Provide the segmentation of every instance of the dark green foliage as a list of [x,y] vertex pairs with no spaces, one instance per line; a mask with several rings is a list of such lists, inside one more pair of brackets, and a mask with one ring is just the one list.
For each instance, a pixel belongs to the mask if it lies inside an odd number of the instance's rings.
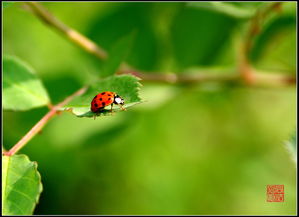
[[[227,16],[202,9],[198,9],[190,7],[186,7],[177,16],[173,22],[173,25],[171,29],[171,38],[174,49],[176,68],[177,72],[181,72],[186,68],[198,65],[208,66],[214,64],[218,57],[223,51],[225,43],[229,41],[236,24],[236,20]],[[205,20],[213,20],[213,22],[207,24]]]
[[[266,88],[248,87],[227,82],[173,83],[147,81],[146,76],[142,80],[130,75],[114,75],[125,61],[139,72],[153,78],[170,73],[184,75],[223,75],[237,73],[239,62],[239,45],[248,29],[254,12],[272,4],[265,2],[128,2],[42,2],[44,6],[61,21],[90,38],[107,51],[109,59],[100,60],[86,52],[46,25],[33,15],[15,6],[3,10],[3,53],[13,54],[33,66],[37,74],[30,75],[35,82],[38,76],[43,81],[53,104],[60,102],[85,84],[89,87],[85,94],[76,98],[63,108],[60,115],[55,115],[39,133],[20,151],[38,163],[42,177],[44,190],[33,214],[46,215],[234,215],[296,215],[296,166],[283,145],[296,125],[296,90],[295,86]],[[296,3],[284,2],[280,12],[272,11],[261,24],[259,33],[254,39],[249,61],[261,76],[267,73],[290,74],[296,72]],[[7,110],[6,91],[7,85],[4,67],[3,80],[3,145],[7,150],[23,137],[49,110],[45,105],[47,100],[30,110],[15,112]],[[90,111],[90,103],[94,96],[102,91],[114,91],[124,98],[127,111],[123,112],[114,104],[112,116],[109,105],[97,115]],[[266,184],[285,184],[286,194],[284,203],[270,204],[266,202]],[[296,137],[292,137],[288,145],[292,158],[297,155]],[[13,103],[14,92],[8,99]],[[18,80],[12,73],[10,78]],[[17,103],[22,103],[16,95]],[[94,121],[91,117],[100,116]],[[136,35],[130,39],[132,32]]]
[[116,43],[113,47],[109,53],[109,55],[108,60],[106,60],[101,71],[100,76],[104,77],[115,74],[121,63],[125,58],[129,52],[130,51],[132,42],[134,38],[134,33],[132,33],[117,41]]

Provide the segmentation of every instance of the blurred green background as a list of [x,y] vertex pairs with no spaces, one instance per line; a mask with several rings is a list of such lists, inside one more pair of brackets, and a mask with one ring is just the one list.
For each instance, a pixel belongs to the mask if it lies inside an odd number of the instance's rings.
[[[212,83],[188,86],[150,83],[141,81],[140,95],[146,102],[116,115],[96,119],[78,118],[68,113],[57,116],[47,124],[42,133],[33,138],[21,152],[27,154],[31,160],[37,161],[44,188],[34,214],[162,214],[187,215],[196,214],[243,215],[296,214],[296,167],[284,145],[296,128],[296,90],[295,86],[274,88],[246,87]],[[89,37],[107,50],[120,38],[136,30],[136,37],[127,62],[145,72],[170,72],[182,73],[190,67],[226,69],[236,67],[235,52],[236,40],[247,26],[247,19],[204,8],[188,7],[186,3],[149,3],[51,2],[41,3],[63,22]],[[17,56],[30,64],[37,71],[49,93],[53,103],[57,103],[99,74],[99,64],[97,59],[81,50],[21,7],[20,2],[3,9],[3,53]],[[296,3],[283,3],[281,12],[268,17],[254,44],[250,57],[254,66],[260,70],[294,74],[296,70]],[[3,111],[3,142],[6,149],[12,147],[47,111],[46,107],[23,112]],[[285,203],[266,203],[266,188],[268,184],[285,184]],[[265,3],[234,3],[238,6],[253,10]]]

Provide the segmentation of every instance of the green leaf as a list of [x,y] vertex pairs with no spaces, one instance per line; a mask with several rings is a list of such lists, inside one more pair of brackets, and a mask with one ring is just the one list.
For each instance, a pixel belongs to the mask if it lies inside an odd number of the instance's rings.
[[[125,100],[124,108],[130,107],[141,102],[141,100],[138,94],[141,84],[137,81],[140,80],[136,77],[131,75],[122,75],[118,76],[112,76],[94,83],[83,95],[76,98],[72,101],[66,106],[61,109],[64,110],[69,111],[79,117],[94,117],[95,115],[99,116],[104,115],[111,115],[110,106],[101,112],[97,114],[90,111],[90,104],[95,95],[101,92],[108,91],[116,92],[120,96]],[[113,112],[117,112],[122,111],[116,104],[113,108]]]
[[6,8],[12,5],[14,2],[8,2],[4,1],[6,2],[2,2],[2,8]]
[[266,24],[263,28],[263,30],[258,36],[253,46],[250,54],[250,58],[257,68],[264,70],[275,71],[296,72],[296,66],[297,58],[296,51],[297,45],[296,16],[279,16]]
[[121,63],[125,58],[128,54],[131,47],[134,36],[135,35],[134,32],[120,39],[113,47],[109,53],[109,57],[107,61],[104,64],[103,69],[101,73],[101,76],[104,77],[109,76],[114,74],[119,67]]
[[[158,13],[155,9],[157,6],[160,10],[163,5],[169,9],[175,5],[173,4],[165,3],[156,5],[156,3],[142,2],[128,2],[124,4],[115,3],[109,12],[104,14],[98,13],[87,31],[87,35],[96,42],[100,44],[106,50],[111,50],[117,40],[136,30],[136,34],[134,40],[131,51],[125,61],[130,65],[142,71],[152,71],[161,70],[160,66],[161,60],[164,57],[161,49],[165,50],[169,48],[164,46],[159,40],[160,34],[157,34],[156,28],[158,24],[163,22],[159,14],[164,13],[169,18],[171,15],[163,10]],[[166,32],[168,30],[164,28]]]
[[40,194],[42,190],[41,178],[39,173],[37,170],[37,166],[36,162],[31,162],[26,155],[15,155],[11,156],[3,156],[2,159],[2,215],[31,215],[38,201]]
[[46,90],[32,68],[27,65],[27,64],[16,58],[11,56],[5,56],[3,59],[3,101],[2,99],[4,109],[19,110],[26,110],[42,106],[47,105],[50,101]]
[[291,156],[295,163],[296,161],[297,163],[297,157],[296,159],[297,153],[297,142],[296,131],[291,137],[289,140],[289,141],[286,142],[286,146],[288,150],[291,155]]
[[[173,47],[174,66],[174,71],[179,72],[183,72],[187,68],[197,66],[211,66],[220,64],[218,60],[227,53],[231,44],[232,36],[237,24],[236,19],[219,13],[215,13],[209,10],[198,10],[197,8],[189,7],[185,7],[174,19],[171,31],[171,35],[170,39]],[[232,67],[235,63],[230,56],[226,58],[231,59],[228,64]]]
[[245,19],[251,18],[254,14],[256,10],[257,6],[259,6],[259,4],[250,4],[246,3],[240,4],[234,4],[231,2],[190,2],[186,4],[188,5],[186,6],[201,8],[213,11],[227,15],[231,17]]

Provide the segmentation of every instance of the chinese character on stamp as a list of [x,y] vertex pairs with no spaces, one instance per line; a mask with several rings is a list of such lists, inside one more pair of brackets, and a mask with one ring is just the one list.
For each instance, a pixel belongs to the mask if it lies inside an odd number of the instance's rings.
[[284,202],[284,185],[267,185],[267,202]]

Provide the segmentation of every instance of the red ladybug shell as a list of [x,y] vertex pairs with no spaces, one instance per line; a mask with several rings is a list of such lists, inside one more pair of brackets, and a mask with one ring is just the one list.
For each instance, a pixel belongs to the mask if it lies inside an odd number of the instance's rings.
[[107,91],[100,93],[96,95],[93,99],[91,103],[91,111],[95,113],[98,112],[104,108],[104,107],[109,105],[113,103],[114,102],[114,98],[116,94],[113,92],[112,92]]

